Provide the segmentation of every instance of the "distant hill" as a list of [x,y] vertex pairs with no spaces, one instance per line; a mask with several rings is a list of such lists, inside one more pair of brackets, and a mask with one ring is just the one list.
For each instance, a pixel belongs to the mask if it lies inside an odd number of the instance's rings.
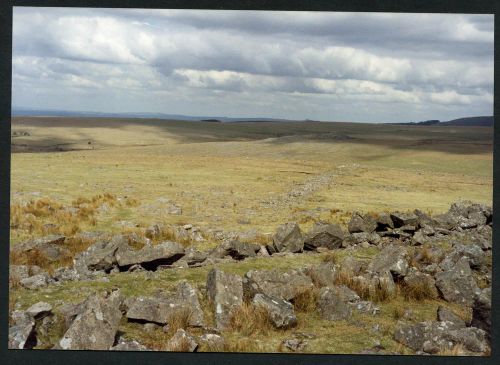
[[174,114],[140,112],[126,113],[113,113],[103,112],[81,111],[52,110],[46,109],[32,109],[13,106],[11,112],[11,116],[35,116],[58,117],[83,117],[106,118],[134,118],[157,119],[173,120],[192,121],[203,121],[210,122],[214,121],[227,122],[249,122],[264,121],[268,122],[277,121],[289,121],[289,120],[273,118],[238,118],[218,116],[194,116]]
[[448,121],[442,122],[438,120],[429,120],[417,122],[390,123],[384,123],[386,124],[405,125],[428,126],[475,126],[494,127],[494,116],[479,116],[477,117],[468,117],[456,119]]
[[494,125],[494,117],[492,116],[479,116],[477,117],[469,117],[456,119],[449,121],[445,122],[441,122],[440,125],[459,126],[482,126],[493,127]]

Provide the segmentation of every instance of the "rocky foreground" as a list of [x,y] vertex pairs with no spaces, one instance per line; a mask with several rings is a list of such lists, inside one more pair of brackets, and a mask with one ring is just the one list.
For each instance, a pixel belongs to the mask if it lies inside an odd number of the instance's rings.
[[[391,337],[408,351],[419,354],[440,354],[455,350],[459,353],[482,355],[489,353],[490,344],[492,209],[484,205],[467,202],[453,203],[448,213],[431,216],[417,210],[412,213],[353,214],[346,231],[341,225],[317,222],[309,233],[304,233],[296,223],[288,223],[279,227],[269,243],[253,243],[236,237],[223,239],[218,246],[209,251],[199,251],[184,242],[204,239],[192,225],[181,226],[175,236],[179,242],[162,240],[164,228],[159,224],[148,228],[144,236],[86,233],[93,243],[75,256],[72,265],[56,269],[50,273],[35,265],[10,265],[10,287],[30,292],[69,282],[109,281],[108,277],[117,273],[149,272],[153,275],[164,270],[210,266],[205,285],[198,286],[186,281],[179,281],[174,290],[150,296],[125,296],[119,288],[97,292],[78,304],[65,303],[56,307],[42,300],[23,310],[15,309],[10,313],[9,348],[21,349],[38,348],[89,350],[154,350],[118,331],[120,323],[125,321],[142,325],[144,331],[162,330],[170,335],[162,349],[173,351],[229,351],[223,334],[240,325],[246,309],[250,308],[252,322],[258,317],[262,326],[269,326],[271,331],[281,331],[298,326],[297,310],[315,312],[323,320],[334,322],[348,319],[357,314],[371,317],[380,315],[380,304],[400,295],[417,306],[424,300],[441,300],[458,305],[471,313],[469,319],[440,305],[433,320],[419,322],[412,319],[411,311],[402,312]],[[242,276],[220,270],[218,263],[239,261],[257,257],[289,256],[292,261],[297,255],[332,253],[320,264],[286,271],[272,270],[250,270]],[[10,250],[17,255],[37,253],[50,261],[65,255],[65,236],[48,236],[16,245]],[[306,351],[308,334],[283,340],[283,348],[289,351]],[[378,253],[369,259],[354,258],[348,252],[376,246]],[[363,353],[387,353],[380,345]],[[59,337],[48,342],[46,333],[60,333]],[[345,252],[343,261],[335,257],[338,252]],[[204,309],[206,302],[210,313],[210,321]]]

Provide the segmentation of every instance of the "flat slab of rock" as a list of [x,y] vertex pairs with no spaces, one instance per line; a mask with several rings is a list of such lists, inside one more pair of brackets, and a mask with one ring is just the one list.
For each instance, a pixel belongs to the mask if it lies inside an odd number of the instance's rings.
[[416,351],[422,351],[426,353],[434,354],[446,349],[451,349],[456,345],[460,344],[470,351],[475,352],[484,352],[487,348],[486,337],[486,333],[478,328],[470,327],[456,329],[453,323],[444,321],[441,322],[431,321],[422,322],[412,325],[401,324],[397,326],[394,335],[394,339]]
[[91,246],[85,251],[77,255],[74,260],[74,267],[80,275],[86,275],[90,271],[109,271],[118,265],[117,263],[116,256],[117,252],[131,250],[131,247],[129,246],[127,237],[123,235],[117,235],[112,237],[110,241],[100,241]]
[[223,258],[227,256],[231,256],[234,260],[241,260],[250,257],[256,257],[261,247],[260,245],[249,243],[244,243],[236,240],[232,240],[223,243],[216,247],[210,252],[209,256],[217,258]]
[[245,296],[248,300],[252,300],[256,293],[265,294],[269,296],[283,299],[287,301],[290,301],[305,290],[309,289],[313,287],[313,283],[311,278],[300,271],[292,270],[285,272],[281,272],[277,270],[259,270],[261,271],[251,270],[244,275],[243,282],[243,287]]
[[171,319],[177,315],[189,315],[188,323],[191,327],[200,327],[204,325],[204,319],[203,312],[199,303],[197,291],[188,283],[183,281],[176,287],[176,292],[169,295],[164,295],[156,297],[142,297],[128,298],[125,302],[125,306],[127,307],[126,316],[129,320],[143,322],[149,322],[163,325],[168,324]]
[[340,248],[342,244],[345,234],[342,229],[338,224],[328,224],[319,222],[315,224],[311,230],[306,236],[304,244],[304,249],[311,250],[315,250],[320,247],[324,247],[330,249]]
[[113,345],[118,327],[122,314],[120,310],[121,297],[119,291],[114,291],[110,293],[106,292],[102,294],[89,297],[86,302],[83,312],[76,317],[62,338],[59,342],[60,348],[66,350],[109,350]]
[[27,252],[31,251],[36,250],[43,254],[46,258],[52,261],[58,260],[63,256],[69,253],[70,251],[60,245],[64,243],[66,237],[61,235],[50,235],[10,246],[12,251],[20,251]]
[[139,250],[124,250],[116,253],[116,260],[119,267],[126,268],[136,264],[139,264],[147,270],[156,270],[161,265],[169,265],[181,258],[185,253],[183,245],[173,242],[166,242],[156,245],[146,246]]
[[216,328],[221,329],[228,327],[234,310],[241,306],[243,302],[243,289],[242,278],[238,275],[226,273],[218,269],[214,268],[209,273],[207,277],[207,285],[206,283],[208,297],[214,306],[215,312]]
[[20,282],[21,286],[25,288],[35,290],[33,289],[38,289],[44,287],[45,287],[49,284],[51,280],[49,275],[47,273],[43,272],[43,273],[31,276],[27,278],[22,279]]
[[279,226],[273,238],[273,244],[268,247],[269,253],[282,252],[302,252],[304,247],[304,237],[302,232],[300,228],[296,223],[291,222],[286,224]]
[[280,328],[284,329],[293,327],[297,325],[297,318],[294,312],[293,305],[289,302],[279,298],[273,298],[260,293],[255,295],[252,302],[255,306],[259,306],[264,308],[267,312],[271,321],[276,328]]
[[395,212],[390,214],[391,219],[394,223],[394,228],[399,228],[405,226],[417,226],[419,220],[418,216],[413,213],[403,213]]
[[27,314],[34,318],[40,318],[52,312],[52,307],[49,303],[43,302],[37,302],[28,308],[26,311]]

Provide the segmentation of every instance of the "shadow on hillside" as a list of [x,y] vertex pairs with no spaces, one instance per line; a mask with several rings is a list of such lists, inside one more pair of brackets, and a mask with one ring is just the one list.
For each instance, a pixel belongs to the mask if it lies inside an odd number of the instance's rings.
[[83,130],[78,135],[79,142],[69,143],[62,138],[44,139],[26,142],[26,146],[19,146],[22,142],[17,142],[15,137],[12,141],[14,152],[28,151],[33,152],[59,151],[81,149],[74,146],[92,138],[84,132],[87,128],[92,129],[107,127],[119,129],[144,126],[156,128],[159,136],[173,137],[182,143],[193,143],[260,140],[265,143],[282,145],[304,141],[339,144],[350,143],[387,147],[395,151],[402,150],[434,151],[458,154],[472,154],[493,153],[493,128],[481,127],[410,126],[350,123],[288,122],[254,122],[220,123],[172,121],[154,119],[102,118],[53,118],[15,117],[12,122],[13,129],[67,127]]

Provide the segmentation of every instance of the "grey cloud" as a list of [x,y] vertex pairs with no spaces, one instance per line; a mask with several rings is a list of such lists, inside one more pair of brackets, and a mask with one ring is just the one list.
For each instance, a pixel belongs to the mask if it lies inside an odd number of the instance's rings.
[[[422,104],[429,111],[449,116],[467,106],[462,112],[482,111],[485,115],[492,111],[493,69],[492,16],[440,14],[428,15],[406,14],[312,13],[170,11],[108,9],[16,8],[14,14],[13,74],[13,103],[33,103],[36,89],[45,91],[47,104],[58,104],[57,88],[65,89],[81,96],[82,110],[103,105],[94,95],[112,99],[121,97],[125,108],[147,108],[165,112],[206,114],[217,105],[226,109],[226,113],[273,114],[283,117],[314,114],[316,119],[329,119],[333,112],[348,112],[330,105],[349,105],[358,111],[363,104],[393,106],[408,113],[408,118],[421,114]],[[374,114],[366,111],[364,119],[374,121]],[[391,113],[379,111],[380,117],[389,118]],[[214,109],[213,115],[225,114]],[[36,100],[40,101],[40,92],[36,92]],[[281,106],[269,105],[270,100]],[[85,90],[95,90],[93,96]]]

